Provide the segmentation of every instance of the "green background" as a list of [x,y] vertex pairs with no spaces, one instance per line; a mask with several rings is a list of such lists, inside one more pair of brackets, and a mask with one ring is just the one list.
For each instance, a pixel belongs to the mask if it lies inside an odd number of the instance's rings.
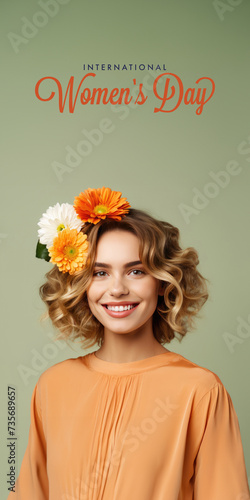
[[[209,279],[210,297],[203,309],[195,331],[188,334],[180,344],[176,339],[166,346],[194,362],[211,370],[219,376],[231,396],[239,421],[248,475],[250,477],[250,447],[249,356],[250,334],[249,287],[249,173],[250,151],[249,120],[249,1],[227,0],[221,9],[211,0],[175,1],[96,1],[64,0],[64,3],[44,1],[44,5],[56,6],[53,14],[37,14],[46,11],[35,1],[2,0],[1,4],[2,60],[1,93],[3,110],[0,248],[1,256],[1,366],[3,370],[1,381],[1,496],[6,497],[7,449],[7,385],[15,385],[17,394],[18,469],[27,444],[31,393],[39,376],[48,367],[64,359],[96,350],[97,346],[83,352],[78,345],[71,347],[53,341],[54,332],[51,324],[39,322],[44,308],[37,291],[51,265],[34,257],[37,238],[37,222],[50,205],[64,202],[73,203],[74,197],[87,188],[108,186],[123,193],[133,207],[148,210],[155,216],[168,221],[180,229],[182,247],[194,246],[199,252],[201,273]],[[56,91],[54,99],[49,102],[40,102],[35,95],[35,84],[44,76],[55,76],[62,84],[64,92],[70,77],[74,75],[76,88],[84,75],[82,68],[83,63],[128,64],[165,64],[168,72],[178,75],[183,81],[184,89],[194,86],[197,79],[206,75],[215,81],[215,94],[198,117],[195,112],[197,106],[183,104],[173,113],[153,113],[154,107],[159,104],[149,88],[147,102],[142,106],[81,105],[78,99],[74,113],[70,114],[66,105],[64,113],[58,111],[58,93],[53,83],[41,86],[41,95],[48,95],[48,89]],[[85,137],[82,130],[94,133],[104,119],[110,120],[111,133],[105,133],[97,145],[59,178],[53,167],[55,161],[66,165],[67,147],[76,149]],[[133,87],[133,77],[139,83],[152,84],[155,77],[147,71],[96,71],[95,87]],[[223,187],[211,179],[211,172],[226,171],[229,161],[238,165],[237,175],[229,175],[228,185]],[[22,36],[26,20],[45,25],[29,31],[29,38],[14,48],[10,39],[15,35]],[[196,210],[187,220],[180,209],[184,204]],[[203,200],[193,200],[198,190],[203,196]],[[31,370],[25,380],[22,373]]]

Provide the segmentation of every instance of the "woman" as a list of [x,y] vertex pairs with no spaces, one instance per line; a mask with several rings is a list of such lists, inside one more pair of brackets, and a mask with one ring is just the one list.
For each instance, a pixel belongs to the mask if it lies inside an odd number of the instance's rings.
[[198,254],[193,248],[181,249],[179,242],[179,230],[168,223],[159,221],[139,210],[132,209],[121,193],[102,188],[87,190],[75,198],[74,207],[66,204],[50,207],[39,223],[39,241],[36,254],[56,265],[46,274],[47,280],[40,290],[41,296],[48,308],[48,314],[63,338],[78,339],[89,347],[98,344],[99,349],[84,356],[64,361],[46,370],[39,379],[33,392],[29,441],[14,492],[10,493],[9,500],[193,500],[249,500],[249,491],[238,420],[230,397],[218,376],[164,347],[175,337],[181,340],[193,324],[194,317],[208,298],[206,281],[198,271]]

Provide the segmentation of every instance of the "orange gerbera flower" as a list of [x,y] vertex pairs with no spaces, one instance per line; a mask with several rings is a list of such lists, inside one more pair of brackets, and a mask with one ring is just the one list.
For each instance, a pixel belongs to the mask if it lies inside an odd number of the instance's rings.
[[95,189],[89,188],[83,192],[82,191],[78,197],[75,197],[74,208],[80,219],[84,222],[88,222],[96,224],[102,219],[111,218],[117,220],[121,220],[122,216],[128,213],[130,206],[126,198],[121,198],[122,193],[120,192],[113,191],[109,188],[102,187],[102,188]]
[[57,234],[59,235],[53,239],[53,246],[48,248],[50,258],[51,256],[50,262],[57,265],[60,271],[64,272],[69,272],[69,274],[73,274],[77,271],[81,270],[85,265],[87,257],[88,245],[87,239],[87,235],[77,231],[77,229],[71,229],[67,227]]

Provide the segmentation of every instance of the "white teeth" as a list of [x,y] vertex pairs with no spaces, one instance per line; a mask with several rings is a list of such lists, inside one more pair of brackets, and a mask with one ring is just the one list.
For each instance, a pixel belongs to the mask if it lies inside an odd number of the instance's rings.
[[113,311],[118,312],[118,311],[120,312],[129,310],[135,307],[135,305],[116,306],[111,306],[107,305],[107,309]]

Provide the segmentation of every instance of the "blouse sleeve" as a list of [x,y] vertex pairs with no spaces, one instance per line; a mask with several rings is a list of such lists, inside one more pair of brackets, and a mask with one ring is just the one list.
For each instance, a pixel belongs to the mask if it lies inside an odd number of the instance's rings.
[[232,401],[223,384],[219,384],[215,386],[203,397],[194,411],[196,415],[195,419],[200,429],[202,425],[201,440],[195,462],[194,487],[194,500],[250,500],[248,483],[241,438],[238,420]]
[[41,410],[39,402],[38,386],[37,383],[32,395],[31,404],[31,419],[28,442],[21,466],[20,472],[15,485],[15,491],[11,492],[6,500],[48,500],[49,496],[48,479],[46,469],[46,441],[44,433],[41,414]]

